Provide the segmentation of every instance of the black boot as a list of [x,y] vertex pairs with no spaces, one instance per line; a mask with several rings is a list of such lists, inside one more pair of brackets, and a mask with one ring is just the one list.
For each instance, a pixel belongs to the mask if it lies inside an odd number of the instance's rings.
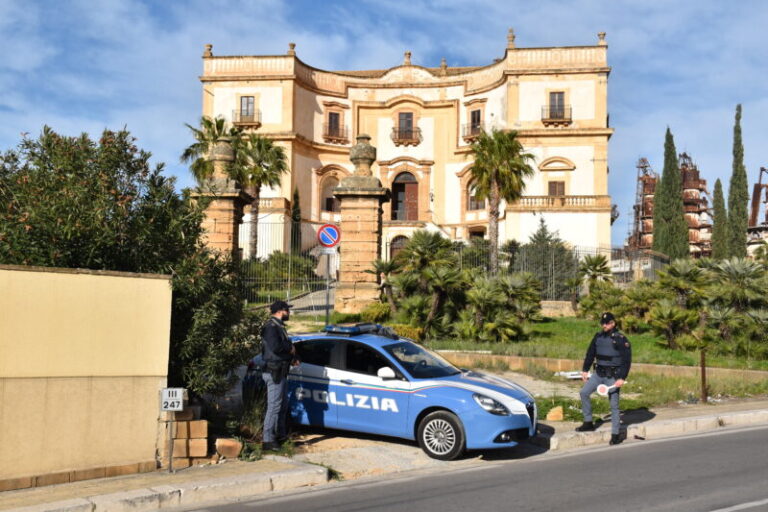
[[611,445],[616,445],[621,443],[622,439],[620,434],[611,434],[611,439],[609,443]]
[[275,442],[266,442],[262,444],[262,450],[263,452],[272,451],[280,451],[281,448],[279,444]]
[[581,426],[578,427],[574,430],[581,432],[583,432],[594,431],[595,429],[594,423],[591,421],[584,421]]

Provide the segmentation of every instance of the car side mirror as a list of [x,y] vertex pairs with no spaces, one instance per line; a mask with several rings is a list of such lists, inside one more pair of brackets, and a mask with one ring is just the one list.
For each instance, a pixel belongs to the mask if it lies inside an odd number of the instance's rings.
[[377,376],[383,380],[392,380],[396,378],[396,377],[395,373],[393,369],[389,367],[381,367],[377,372]]

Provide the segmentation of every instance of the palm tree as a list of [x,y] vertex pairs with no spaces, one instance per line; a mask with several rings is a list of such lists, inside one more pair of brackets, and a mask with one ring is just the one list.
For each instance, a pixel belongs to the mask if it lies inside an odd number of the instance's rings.
[[456,288],[464,284],[461,271],[454,267],[441,266],[439,267],[431,267],[426,270],[426,277],[432,292],[432,301],[430,310],[425,322],[426,327],[429,328],[436,317],[447,295]]
[[402,263],[402,267],[405,272],[418,276],[421,292],[428,293],[428,282],[425,272],[427,268],[455,264],[455,254],[452,250],[451,242],[438,233],[425,230],[416,230],[405,246],[397,255],[397,260]]
[[691,259],[683,258],[674,260],[664,271],[659,272],[660,277],[659,282],[662,288],[673,291],[676,295],[677,301],[679,307],[688,308],[693,307],[699,302],[698,298],[705,278],[705,273],[699,265]]
[[221,117],[211,118],[203,115],[200,121],[200,127],[196,128],[188,124],[184,124],[192,131],[195,142],[184,150],[180,158],[182,163],[191,163],[190,169],[198,184],[202,185],[213,176],[214,170],[212,159],[213,152],[217,143],[230,137],[234,142],[239,138],[240,129],[228,127],[225,119]]
[[477,198],[481,200],[488,198],[490,254],[490,269],[493,274],[498,273],[498,224],[501,200],[511,203],[519,199],[525,189],[525,179],[534,176],[534,171],[530,164],[535,159],[532,154],[524,152],[524,148],[517,138],[517,131],[499,131],[495,129],[489,134],[483,131],[472,145],[472,149],[475,159],[471,172]]
[[727,307],[733,307],[737,313],[743,313],[752,307],[759,307],[766,304],[765,290],[766,278],[765,266],[757,262],[742,258],[732,258],[720,262],[714,266],[713,273],[716,279],[716,284],[712,287],[713,303]]
[[587,255],[584,258],[579,267],[579,272],[587,282],[589,294],[595,283],[605,281],[610,281],[612,278],[612,274],[606,256],[602,255]]
[[376,275],[380,282],[379,287],[384,294],[389,305],[392,315],[397,314],[397,308],[394,299],[391,278],[395,272],[399,271],[399,265],[397,261],[393,260],[388,260],[376,259],[372,264],[373,268],[365,270],[365,272]]
[[282,175],[288,171],[287,157],[284,148],[275,144],[272,140],[256,134],[251,134],[238,140],[235,146],[235,161],[229,176],[250,192],[254,199],[251,205],[251,229],[250,252],[252,259],[257,255],[258,243],[258,223],[260,192],[263,186],[275,187],[280,185]]

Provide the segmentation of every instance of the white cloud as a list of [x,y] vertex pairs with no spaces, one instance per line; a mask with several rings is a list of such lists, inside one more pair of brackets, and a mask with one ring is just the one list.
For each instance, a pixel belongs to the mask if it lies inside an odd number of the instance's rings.
[[623,240],[634,193],[634,166],[638,156],[646,156],[661,171],[664,129],[671,126],[679,150],[688,150],[711,184],[719,176],[727,186],[730,169],[733,111],[736,103],[744,103],[743,127],[747,167],[753,180],[760,165],[768,106],[763,75],[768,65],[768,52],[764,52],[768,3],[757,0],[723,3],[718,0],[669,2],[581,0],[563,1],[368,0],[359,3],[222,0],[163,2],[132,0],[104,0],[96,10],[90,0],[35,2],[0,0],[0,39],[4,43],[0,74],[0,149],[15,146],[21,132],[38,133],[44,122],[65,133],[98,132],[105,127],[119,128],[127,124],[144,148],[154,153],[183,184],[191,184],[177,156],[190,141],[183,122],[194,123],[200,114],[200,82],[202,45],[211,42],[217,55],[283,54],[289,41],[296,42],[299,57],[312,66],[328,69],[364,69],[389,67],[401,64],[404,50],[412,50],[414,63],[435,67],[444,55],[450,65],[484,65],[504,53],[507,27],[514,27],[519,47],[595,44],[599,30],[608,32],[609,62],[613,69],[609,86],[610,121],[617,131],[610,144],[610,191],[624,216],[614,228],[614,244]]

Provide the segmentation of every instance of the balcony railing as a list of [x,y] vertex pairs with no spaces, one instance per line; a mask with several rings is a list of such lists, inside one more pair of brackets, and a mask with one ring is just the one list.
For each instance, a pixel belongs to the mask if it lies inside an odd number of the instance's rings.
[[391,220],[402,221],[418,221],[418,214],[416,211],[405,209],[399,210],[392,210]]
[[346,126],[332,125],[325,123],[323,126],[323,137],[326,142],[337,143],[345,143],[349,142],[349,138],[348,129]]
[[489,131],[489,128],[483,123],[470,123],[462,125],[462,138],[467,142],[468,142],[476,138],[484,131]]
[[253,111],[248,111],[234,110],[232,116],[233,124],[237,126],[248,127],[253,127],[257,128],[261,126],[261,111],[257,109]]
[[391,138],[396,146],[404,145],[405,146],[413,145],[414,146],[419,144],[423,140],[420,128],[402,128],[396,127],[392,129]]
[[534,211],[544,209],[552,210],[559,209],[611,209],[610,196],[589,196],[575,195],[571,196],[565,195],[563,196],[524,196],[506,208],[510,210],[523,211]]
[[545,126],[556,125],[569,125],[572,121],[572,108],[570,105],[566,106],[552,105],[542,106],[542,111],[541,115],[542,121]]

